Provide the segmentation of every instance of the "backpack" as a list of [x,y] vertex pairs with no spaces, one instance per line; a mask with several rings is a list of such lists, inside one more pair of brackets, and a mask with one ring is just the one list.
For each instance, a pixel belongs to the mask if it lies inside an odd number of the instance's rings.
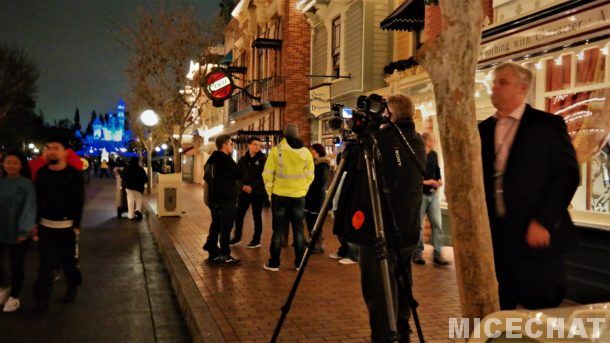
[[214,163],[207,163],[204,167],[204,182],[203,199],[206,206],[210,207],[210,198],[213,193],[214,177],[215,177],[214,172],[215,170]]

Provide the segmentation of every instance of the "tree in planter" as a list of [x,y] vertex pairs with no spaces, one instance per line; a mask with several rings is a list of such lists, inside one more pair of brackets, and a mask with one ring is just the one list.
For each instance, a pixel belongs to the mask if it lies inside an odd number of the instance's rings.
[[[181,160],[179,151],[184,133],[192,127],[197,117],[197,104],[204,95],[203,89],[198,86],[199,79],[218,63],[222,57],[214,53],[222,37],[221,30],[224,26],[220,18],[214,21],[204,22],[195,16],[195,12],[189,6],[167,10],[162,8],[153,13],[143,9],[139,9],[137,26],[133,29],[124,28],[125,39],[121,40],[132,52],[126,70],[133,97],[146,108],[154,110],[159,116],[159,125],[169,137],[174,153],[173,158],[175,172],[181,172]],[[194,75],[187,75],[191,61],[199,65],[199,71]]]
[[480,142],[476,119],[474,94],[475,80],[475,72],[480,46],[483,18],[482,0],[465,0],[459,1],[439,0],[443,26],[439,36],[425,42],[415,55],[416,60],[428,73],[433,84],[446,174],[446,191],[452,227],[458,288],[463,316],[471,318],[482,317],[499,309],[498,297],[491,238],[484,194]]

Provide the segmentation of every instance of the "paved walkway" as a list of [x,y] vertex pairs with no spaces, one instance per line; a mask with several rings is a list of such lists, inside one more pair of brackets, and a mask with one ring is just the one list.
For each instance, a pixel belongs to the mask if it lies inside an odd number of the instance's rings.
[[[192,283],[195,290],[186,297],[192,301],[202,300],[204,305],[197,308],[197,313],[204,316],[201,322],[215,327],[206,329],[210,341],[245,342],[268,342],[272,334],[282,306],[296,275],[293,266],[293,248],[283,248],[281,270],[277,273],[265,271],[261,268],[269,257],[270,227],[271,220],[269,210],[265,208],[262,247],[258,249],[247,249],[243,246],[233,248],[232,255],[243,259],[239,266],[219,266],[206,262],[207,254],[200,249],[207,235],[210,222],[209,210],[203,205],[201,187],[196,185],[184,184],[183,201],[185,213],[181,218],[162,218],[151,221],[155,233],[166,238],[165,249],[173,250],[185,272],[178,280],[184,284]],[[289,342],[367,342],[370,335],[367,312],[361,294],[358,265],[343,266],[328,258],[328,253],[336,251],[338,244],[332,234],[331,225],[327,223],[324,230],[326,254],[312,256],[279,340]],[[447,268],[436,268],[429,262],[424,266],[413,266],[414,293],[420,303],[419,314],[427,342],[448,342],[448,317],[458,316],[460,312],[451,248],[445,248],[445,255],[453,264]],[[244,243],[248,242],[252,234],[252,219],[248,212],[244,230]],[[431,247],[427,246],[425,258],[431,261]],[[156,208],[156,200],[150,198],[151,207]]]
[[26,264],[26,280],[21,298],[22,306],[19,312],[9,314],[0,312],[0,342],[191,342],[190,337],[169,281],[169,277],[152,236],[143,222],[129,221],[125,218],[117,219],[114,201],[114,180],[102,180],[94,179],[87,189],[88,202],[86,206],[81,237],[81,268],[83,275],[83,283],[75,303],[63,304],[61,300],[66,288],[63,279],[56,282],[48,314],[42,317],[36,317],[32,314],[33,306],[32,288],[37,268],[36,244],[30,244]]

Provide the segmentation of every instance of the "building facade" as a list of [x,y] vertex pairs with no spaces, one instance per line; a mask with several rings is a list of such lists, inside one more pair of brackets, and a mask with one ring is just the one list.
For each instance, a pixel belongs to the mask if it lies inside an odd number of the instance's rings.
[[261,136],[265,144],[264,150],[268,149],[277,140],[279,133],[286,124],[297,124],[302,140],[309,144],[311,132],[307,110],[308,102],[308,79],[306,74],[310,61],[310,36],[302,34],[308,31],[308,25],[301,13],[296,10],[296,0],[240,0],[232,11],[232,18],[225,29],[225,46],[227,58],[230,62],[228,69],[233,74],[235,82],[240,89],[225,104],[225,125],[221,133],[236,135],[240,132],[244,133],[237,140],[241,149],[245,149],[244,134]]
[[351,108],[355,107],[358,96],[385,86],[383,66],[391,61],[394,49],[391,33],[382,31],[377,24],[385,17],[393,7],[393,0],[342,1],[334,0],[303,0],[298,3],[298,8],[308,20],[311,39],[311,63],[308,67],[311,76],[309,81],[310,91],[310,112],[314,140],[323,144],[329,153],[336,153],[336,148],[333,143],[333,137],[337,134],[329,127],[329,121],[332,117],[331,104],[341,104]]

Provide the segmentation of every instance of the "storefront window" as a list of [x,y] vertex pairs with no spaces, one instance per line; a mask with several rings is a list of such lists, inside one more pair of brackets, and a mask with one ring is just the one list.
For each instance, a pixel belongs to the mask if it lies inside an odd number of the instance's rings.
[[571,63],[572,56],[568,54],[566,55],[560,56],[554,59],[550,59],[546,61],[547,78],[546,89],[547,92],[565,89],[571,87],[571,74],[572,70]]
[[582,170],[581,185],[572,203],[574,209],[606,213],[610,213],[610,146],[607,141],[609,128],[607,124],[610,114],[603,110],[606,99],[606,94],[610,94],[610,88],[581,92],[564,94],[545,98],[546,108],[549,112],[562,116],[567,124],[568,130],[580,160],[585,162]]
[[579,53],[578,55],[576,83],[576,86],[583,86],[595,83],[604,82],[606,64],[605,66],[605,57],[598,48],[593,48]]

